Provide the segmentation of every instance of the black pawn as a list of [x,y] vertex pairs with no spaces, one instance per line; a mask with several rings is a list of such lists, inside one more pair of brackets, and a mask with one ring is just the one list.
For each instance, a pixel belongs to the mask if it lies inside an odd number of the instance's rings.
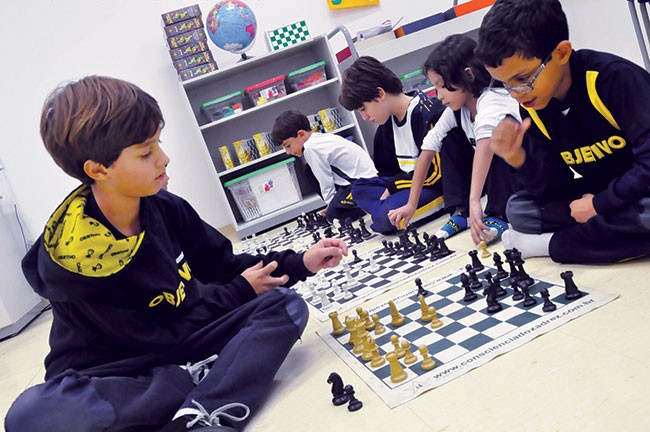
[[290,236],[290,232],[289,232],[287,227],[284,227],[284,232],[285,236],[288,236],[286,237]]
[[470,255],[471,259],[471,263],[472,267],[475,271],[479,271],[483,269],[484,267],[479,258],[478,257],[478,251],[474,250],[472,250],[467,253]]
[[519,288],[519,286],[516,279],[511,277],[510,282],[510,286],[513,291],[512,299],[515,301],[519,301],[523,299],[524,295]]
[[508,273],[504,270],[503,266],[503,262],[501,257],[496,250],[493,254],[493,261],[495,266],[497,270],[496,276],[500,279],[502,280],[508,277]]
[[473,292],[470,286],[469,282],[469,278],[465,273],[461,273],[460,278],[461,284],[465,290],[465,294],[463,300],[464,302],[468,303],[476,299],[477,298],[477,294]]
[[345,404],[349,399],[349,395],[345,391],[341,377],[335,372],[331,372],[326,382],[332,385],[331,390],[333,397],[332,402],[335,406],[339,406]]
[[353,385],[346,385],[345,388],[345,392],[349,399],[349,401],[347,409],[352,412],[360,409],[363,407],[363,403],[357,399],[356,400],[355,393],[355,392],[352,386]]
[[565,298],[568,300],[573,300],[581,297],[583,293],[579,290],[577,286],[573,280],[573,271],[565,271],[560,274],[561,278],[565,281]]
[[537,304],[537,300],[533,297],[530,294],[530,286],[524,285],[520,287],[523,291],[524,295],[523,307],[531,307]]
[[330,238],[334,237],[334,235],[333,230],[331,226],[329,226],[324,229],[323,233],[326,238]]
[[352,250],[352,254],[354,258],[353,263],[356,263],[354,264],[361,262],[362,260],[363,259],[359,258],[357,250]]
[[550,300],[550,296],[548,290],[545,288],[541,288],[540,291],[541,296],[542,296],[544,301],[543,308],[542,308],[544,312],[551,312],[556,310],[556,305]]
[[426,296],[431,293],[425,289],[424,289],[422,281],[420,278],[416,278],[415,281],[414,281],[418,290],[418,295]]

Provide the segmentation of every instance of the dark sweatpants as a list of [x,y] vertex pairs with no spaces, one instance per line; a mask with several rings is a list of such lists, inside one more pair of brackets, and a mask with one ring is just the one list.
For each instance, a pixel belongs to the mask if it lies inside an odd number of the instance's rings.
[[[180,408],[188,407],[195,408],[192,399],[202,404],[208,413],[229,403],[244,403],[255,414],[269,390],[274,376],[294,344],[301,335],[308,320],[308,311],[305,303],[294,291],[284,288],[276,288],[203,327],[188,337],[184,343],[163,354],[171,358],[181,357],[194,362],[218,353],[219,357],[212,366],[209,373],[198,385],[194,385],[189,374],[175,363],[155,367],[141,376],[88,376],[70,369],[42,384],[29,388],[15,401],[7,415],[5,422],[7,432],[45,431],[62,432],[136,431],[140,432],[157,431],[170,420]],[[245,412],[241,407],[227,412],[240,417]],[[232,427],[242,429],[251,417],[244,422],[233,422]],[[152,357],[146,356],[142,360],[147,363]]]
[[[386,199],[380,200],[380,198],[385,191],[394,181],[394,177],[376,177],[367,179],[359,179],[353,185],[353,195],[357,204],[366,212],[370,214],[372,219],[371,229],[382,234],[390,234],[394,233],[398,230],[390,221],[388,217],[388,211],[404,206],[408,201],[410,193],[410,188],[404,189],[388,196]],[[440,182],[439,182],[430,187],[423,187],[417,206],[418,210],[426,208],[425,212],[442,210],[443,204]]]
[[331,222],[335,219],[342,221],[348,218],[355,220],[363,217],[365,213],[354,201],[352,197],[352,186],[351,184],[347,186],[337,186],[335,195],[327,206],[326,216],[327,220]]
[[643,198],[634,204],[626,206],[613,214],[596,216],[581,225],[570,216],[570,200],[541,203],[534,201],[524,190],[513,195],[508,202],[507,215],[514,230],[529,234],[554,233],[550,240],[549,251],[550,256],[555,262],[588,264],[611,263],[641,257],[650,254],[650,197]]
[[[441,149],[442,185],[445,204],[445,208],[451,213],[455,208],[460,206],[469,209],[469,200],[473,161],[475,150],[460,127],[456,127],[449,132]],[[517,188],[505,161],[498,156],[494,156],[484,186],[484,192],[489,197],[484,212],[489,216],[504,217],[507,200]]]

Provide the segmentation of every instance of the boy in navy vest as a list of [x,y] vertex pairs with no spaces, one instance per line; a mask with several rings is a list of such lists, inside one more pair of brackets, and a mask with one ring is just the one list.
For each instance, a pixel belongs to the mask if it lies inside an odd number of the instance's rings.
[[523,257],[550,256],[554,261],[566,263],[610,263],[644,256],[650,253],[650,111],[646,108],[650,97],[650,74],[636,64],[611,54],[584,49],[574,51],[569,40],[567,20],[558,0],[497,0],[485,17],[479,31],[477,54],[493,78],[492,90],[510,93],[522,106],[522,123],[506,117],[493,131],[491,147],[514,169],[525,190],[512,196],[507,205],[507,215],[513,229],[506,231],[503,237],[504,247],[521,249]]

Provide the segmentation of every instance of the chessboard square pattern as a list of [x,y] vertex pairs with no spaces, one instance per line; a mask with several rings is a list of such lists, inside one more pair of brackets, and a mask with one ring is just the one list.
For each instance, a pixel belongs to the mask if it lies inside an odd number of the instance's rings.
[[[406,340],[418,359],[417,363],[406,365],[403,358],[398,360],[408,375],[405,381],[398,383],[390,382],[390,366],[386,364],[375,370],[361,360],[359,355],[350,353],[349,345],[341,345],[347,339],[343,337],[330,338],[330,329],[325,328],[317,332],[364,380],[391,408],[411,399],[425,391],[445,383],[489,361],[498,355],[507,352],[560,325],[613,300],[615,295],[583,290],[583,297],[572,301],[565,300],[563,286],[535,279],[529,294],[537,299],[537,304],[529,308],[524,307],[521,301],[514,301],[507,278],[501,282],[508,295],[497,298],[504,310],[491,314],[487,313],[486,299],[482,289],[476,292],[478,300],[468,303],[463,302],[464,290],[460,283],[460,271],[431,282],[426,282],[422,288],[433,293],[425,298],[428,305],[434,305],[443,324],[441,328],[433,329],[430,322],[421,322],[421,306],[417,298],[417,289],[401,294],[393,298],[395,305],[405,319],[404,325],[395,327],[391,325],[390,309],[386,303],[369,309],[379,316],[387,330],[384,335],[376,336],[376,342],[382,355],[395,350],[395,346],[390,342],[390,336],[397,336],[400,342]],[[424,371],[421,367],[422,358],[415,348],[425,344],[431,358],[436,361],[436,367],[431,371]],[[547,313],[543,311],[543,300],[538,291],[542,288],[548,289],[551,298],[558,310]],[[496,273],[494,269],[487,268],[479,274]]]

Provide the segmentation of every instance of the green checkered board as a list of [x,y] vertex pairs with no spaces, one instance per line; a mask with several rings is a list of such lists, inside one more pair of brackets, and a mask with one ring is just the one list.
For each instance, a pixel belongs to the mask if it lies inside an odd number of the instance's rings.
[[[389,336],[397,335],[400,341],[408,340],[418,361],[410,365],[405,364],[402,357],[399,361],[408,377],[400,383],[393,383],[390,378],[390,368],[387,362],[379,367],[373,367],[352,351],[348,331],[341,335],[333,335],[331,323],[316,332],[337,355],[379,395],[390,408],[400,405],[429,390],[444,384],[493,359],[499,355],[510,351],[567,322],[614,300],[617,295],[579,288],[583,296],[575,300],[567,300],[564,296],[564,287],[535,278],[530,293],[538,301],[533,307],[524,307],[523,302],[513,300],[508,278],[501,284],[508,292],[507,296],[499,298],[504,310],[491,314],[487,313],[485,296],[481,293],[487,285],[484,275],[489,271],[495,275],[495,269],[487,268],[478,274],[484,286],[477,292],[478,298],[470,302],[463,302],[464,290],[460,283],[461,269],[424,284],[424,288],[431,292],[425,298],[428,305],[435,307],[443,326],[432,330],[430,323],[421,322],[421,306],[417,299],[417,290],[412,290],[393,297],[394,304],[405,318],[405,323],[395,328],[391,323],[390,309],[387,302],[367,309],[370,315],[377,314],[387,331],[378,337],[370,330],[376,341],[381,356],[394,350]],[[426,345],[430,355],[436,362],[436,367],[428,372],[421,368],[422,357],[418,351],[418,345]],[[539,294],[540,288],[546,288],[558,309],[551,312],[543,312],[543,302]]]
[[265,32],[267,42],[269,49],[273,51],[293,45],[300,42],[305,41],[311,38],[306,22],[304,20],[273,30]]

